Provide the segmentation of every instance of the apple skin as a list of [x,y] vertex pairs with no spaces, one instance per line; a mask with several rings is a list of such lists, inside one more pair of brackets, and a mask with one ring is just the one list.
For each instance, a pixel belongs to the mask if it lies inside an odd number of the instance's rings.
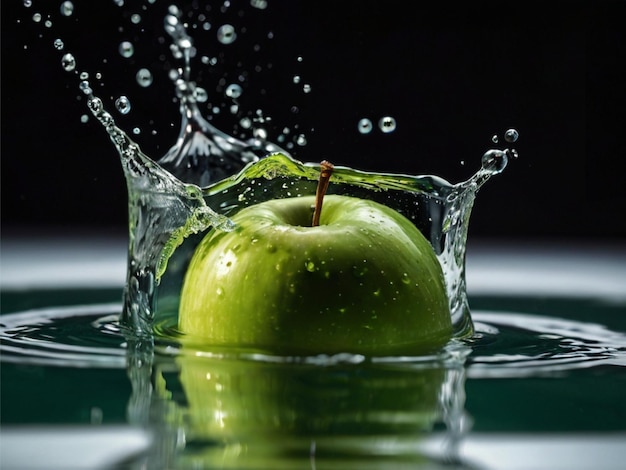
[[445,345],[452,333],[451,318],[442,269],[429,242],[410,221],[397,212],[376,202],[346,196],[330,195],[325,197],[319,226],[311,227],[314,197],[300,197],[268,201],[243,209],[231,218],[237,227],[231,232],[211,230],[196,249],[185,276],[179,308],[179,328],[184,333],[201,339],[204,344],[250,348],[280,355],[311,355],[347,352],[373,356],[422,354],[435,351]]

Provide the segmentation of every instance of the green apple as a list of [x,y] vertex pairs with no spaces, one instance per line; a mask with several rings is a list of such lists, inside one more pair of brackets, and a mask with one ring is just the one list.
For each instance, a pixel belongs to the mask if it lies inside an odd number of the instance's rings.
[[344,352],[377,356],[422,354],[438,350],[450,339],[452,330],[449,306],[442,269],[429,242],[407,218],[390,208],[376,202],[347,196],[330,195],[323,199],[323,208],[318,226],[312,226],[313,206],[320,200],[308,196],[267,201],[241,210],[231,218],[237,227],[231,232],[211,230],[196,248],[185,276],[179,307],[179,327],[181,331],[210,345],[245,347],[277,354],[296,355],[334,354]]

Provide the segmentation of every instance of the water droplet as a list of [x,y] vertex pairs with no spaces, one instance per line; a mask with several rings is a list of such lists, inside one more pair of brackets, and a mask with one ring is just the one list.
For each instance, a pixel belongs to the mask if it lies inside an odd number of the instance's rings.
[[150,71],[151,70],[149,70],[145,68],[140,68],[142,69],[139,69],[136,75],[136,80],[138,84],[142,87],[146,87],[150,86],[153,82],[153,77]]
[[124,115],[129,113],[131,109],[131,104],[129,100],[126,96],[120,96],[115,102],[115,106],[119,113],[124,114]]
[[500,150],[493,149],[487,151],[482,158],[482,168],[488,171],[493,174],[497,174],[502,172],[506,166],[508,162],[507,156],[505,152]]
[[82,114],[80,118],[81,123],[87,123],[89,120],[89,116],[86,114]]
[[371,120],[370,120],[366,118],[363,118],[359,120],[358,125],[358,131],[362,134],[367,134],[371,132],[373,128],[373,124],[372,124]]
[[240,126],[245,129],[249,129],[251,127],[252,123],[251,119],[247,117],[243,117],[239,122]]
[[378,123],[380,130],[384,133],[389,133],[393,132],[396,128],[396,121],[393,117],[389,116],[385,116],[380,119]]
[[498,135],[494,134],[491,139],[494,144],[497,144],[499,141]]
[[310,84],[304,84],[303,87],[303,92],[306,93],[310,93],[312,89]]
[[134,47],[132,43],[128,41],[124,41],[122,42],[121,42],[118,49],[121,56],[125,58],[129,58],[133,56],[134,52]]
[[46,20],[44,23],[45,27],[50,28],[52,25],[52,21],[50,20]]
[[519,136],[518,130],[514,129],[508,129],[505,133],[504,137],[505,137],[506,142],[513,143],[517,141]]
[[[194,96],[197,102],[199,102],[203,103],[207,101],[208,101],[208,93],[205,89],[200,87],[196,87],[194,90]],[[217,113],[216,111],[214,107],[213,111],[216,115]],[[218,111],[219,113],[219,109],[218,107]]]
[[61,62],[62,66],[64,70],[70,72],[74,70],[76,66],[76,62],[74,57],[72,54],[68,53],[64,55],[63,56]]
[[62,40],[60,39],[55,39],[54,44],[53,42],[55,49],[59,50],[63,50],[64,46],[64,44]]
[[240,97],[243,91],[242,87],[240,85],[236,84],[231,84],[226,88],[225,92],[226,96],[230,97],[231,98],[236,99]]
[[303,134],[299,134],[296,139],[296,144],[300,146],[306,146],[307,144],[307,140],[305,135]]
[[79,87],[82,92],[86,95],[88,95],[92,94],[92,90],[88,81],[86,80],[84,80],[80,82]]
[[218,297],[222,297],[224,295],[224,291],[222,287],[217,287],[216,292],[216,293]]
[[306,262],[305,265],[306,270],[310,272],[314,272],[316,269],[315,263],[312,261],[310,260]]
[[30,8],[32,5],[32,0],[24,0],[24,2],[23,3],[26,8]]
[[268,5],[268,4],[267,0],[250,0],[250,5],[255,8],[260,9],[266,9]]
[[293,78],[293,83],[296,84],[300,83],[301,77],[299,75],[295,75]]
[[253,136],[258,139],[264,140],[267,139],[267,131],[263,128],[255,128],[253,132]]
[[233,43],[236,39],[237,35],[233,26],[229,24],[224,24],[218,29],[217,33],[217,37],[220,42],[225,45]]
[[133,14],[131,17],[131,22],[134,24],[139,24],[141,21],[141,16],[138,14]]
[[34,13],[36,14],[33,14],[32,18],[34,22],[39,23],[41,21],[42,17],[43,16],[39,13]]
[[60,11],[62,15],[67,17],[71,16],[74,10],[74,6],[72,2],[70,1],[65,1],[61,4]]

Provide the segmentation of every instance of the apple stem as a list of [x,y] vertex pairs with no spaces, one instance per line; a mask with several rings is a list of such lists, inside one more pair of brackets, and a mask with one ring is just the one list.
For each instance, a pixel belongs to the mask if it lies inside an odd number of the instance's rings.
[[334,169],[334,165],[325,160],[320,163],[321,169],[315,199],[315,205],[312,223],[313,227],[319,226],[323,200],[330,182],[330,178]]

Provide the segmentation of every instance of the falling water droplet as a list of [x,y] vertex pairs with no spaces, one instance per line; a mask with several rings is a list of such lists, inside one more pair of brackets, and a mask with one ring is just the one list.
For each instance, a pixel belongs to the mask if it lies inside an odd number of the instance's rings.
[[295,75],[293,78],[293,83],[296,84],[300,83],[301,77],[299,75]]
[[64,44],[62,40],[60,39],[55,39],[54,44],[55,49],[59,50],[63,50],[64,46]]
[[236,99],[240,97],[243,91],[241,86],[237,84],[231,84],[226,88],[225,92],[226,96],[230,97],[231,98]]
[[149,87],[153,82],[153,78],[152,74],[149,69],[144,68],[140,68],[142,69],[139,69],[136,75],[136,80],[138,84],[142,87]]
[[508,129],[505,133],[504,137],[506,141],[506,142],[513,143],[517,141],[519,136],[518,130],[514,129]]
[[133,14],[131,17],[131,22],[134,24],[139,24],[141,21],[141,16],[138,14]]
[[33,14],[32,18],[34,22],[39,23],[41,21],[42,17],[40,13],[37,13]]
[[23,3],[26,8],[30,8],[32,5],[32,0],[24,0],[24,2]]
[[494,144],[497,144],[499,141],[498,135],[494,134],[491,139]]
[[310,93],[312,89],[310,84],[305,84],[304,83],[303,88],[304,93]]
[[115,106],[119,113],[124,114],[124,115],[129,113],[131,109],[131,104],[129,100],[126,96],[120,96],[115,102]]
[[380,119],[378,124],[380,129],[383,133],[389,133],[393,132],[396,128],[396,121],[393,117],[389,116],[385,116]]
[[224,24],[218,29],[217,33],[217,37],[220,42],[225,45],[233,43],[236,39],[237,35],[233,26],[229,24]]
[[134,47],[132,43],[128,41],[124,41],[122,42],[121,42],[118,49],[121,56],[125,58],[129,58],[133,56],[134,52]]
[[65,1],[61,4],[60,11],[62,15],[67,17],[71,16],[74,10],[74,6],[72,2],[70,1]]
[[373,124],[372,124],[371,120],[370,120],[366,118],[363,118],[359,120],[358,125],[358,131],[362,134],[367,134],[371,132],[373,128]]
[[64,70],[70,72],[74,70],[76,66],[76,62],[74,57],[72,54],[68,53],[64,55],[63,56],[61,62]]

